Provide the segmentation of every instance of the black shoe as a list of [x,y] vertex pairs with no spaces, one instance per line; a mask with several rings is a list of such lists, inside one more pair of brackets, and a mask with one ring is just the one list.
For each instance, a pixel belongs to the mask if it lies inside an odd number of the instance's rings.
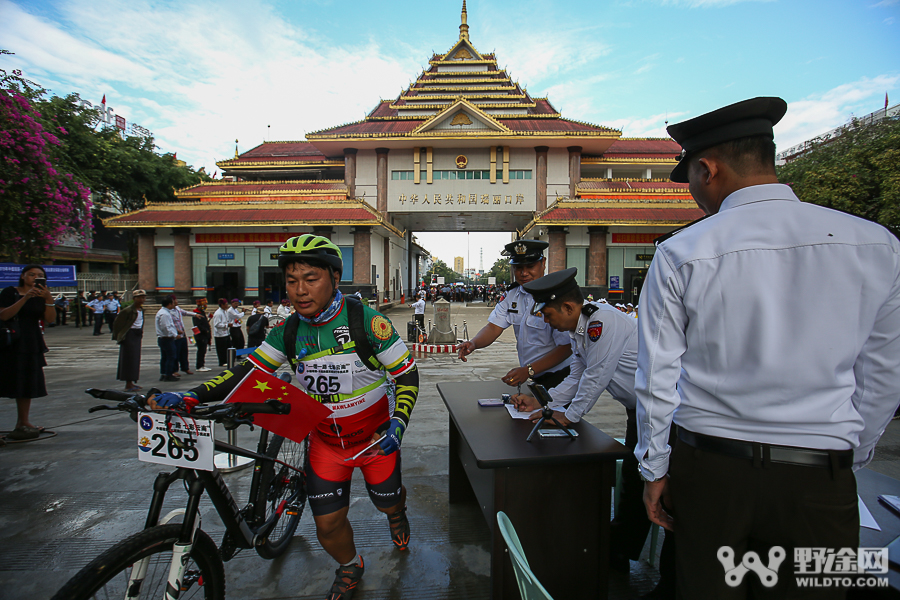
[[364,565],[361,555],[357,564],[346,566],[340,566],[336,571],[336,576],[328,596],[326,600],[351,600],[354,591],[362,577],[364,572]]
[[170,375],[164,375],[160,377],[160,381],[171,382],[176,382],[180,381],[178,378]]
[[389,522],[391,538],[396,547],[401,551],[407,550],[410,537],[410,529],[408,520],[406,516],[407,507],[405,505],[403,508],[387,517]]

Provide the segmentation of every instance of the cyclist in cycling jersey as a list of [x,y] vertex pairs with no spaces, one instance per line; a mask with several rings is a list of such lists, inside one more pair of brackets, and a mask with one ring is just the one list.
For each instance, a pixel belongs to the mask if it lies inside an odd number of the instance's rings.
[[[399,447],[418,395],[418,375],[416,364],[388,318],[372,309],[362,306],[365,337],[374,358],[367,367],[351,336],[350,309],[338,286],[343,268],[340,249],[325,237],[307,234],[289,239],[280,249],[279,264],[285,275],[287,293],[299,319],[292,358],[286,355],[285,324],[273,328],[261,346],[232,370],[234,376],[218,377],[184,394],[163,394],[157,401],[162,407],[188,398],[187,403],[221,401],[254,367],[271,373],[290,360],[298,383],[316,400],[329,406],[333,413],[310,434],[307,481],[309,504],[314,516],[319,542],[339,564],[328,600],[349,600],[364,571],[363,559],[356,550],[348,516],[351,474],[357,466],[362,471],[369,495],[376,508],[387,515],[392,540],[399,550],[406,550],[409,542],[409,526],[406,514],[406,490],[401,481]],[[396,382],[396,405],[391,415],[387,392],[390,377]],[[380,439],[379,443],[356,459],[346,460]]]

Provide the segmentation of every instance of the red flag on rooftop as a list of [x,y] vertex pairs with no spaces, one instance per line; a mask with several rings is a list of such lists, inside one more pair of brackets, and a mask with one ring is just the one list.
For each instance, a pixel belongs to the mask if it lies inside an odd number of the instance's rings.
[[888,94],[886,91],[885,100],[885,110],[887,110],[888,106]]
[[331,410],[313,399],[307,394],[295,386],[261,370],[253,369],[224,401],[229,402],[262,403],[269,399],[275,399],[292,406],[288,415],[253,414],[254,423],[274,434],[279,435],[299,443],[324,419],[331,415]]
[[104,93],[101,103],[105,105],[106,104],[106,100],[105,95]]

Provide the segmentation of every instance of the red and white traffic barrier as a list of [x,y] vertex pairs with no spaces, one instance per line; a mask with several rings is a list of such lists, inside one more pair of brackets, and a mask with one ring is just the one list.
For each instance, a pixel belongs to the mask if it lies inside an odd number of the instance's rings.
[[414,352],[425,353],[457,353],[460,344],[436,344],[414,343],[412,349]]

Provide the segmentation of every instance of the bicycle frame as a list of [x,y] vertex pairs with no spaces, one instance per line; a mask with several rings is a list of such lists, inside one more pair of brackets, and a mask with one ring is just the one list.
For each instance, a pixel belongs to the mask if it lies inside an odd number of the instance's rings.
[[[198,527],[199,506],[204,490],[208,495],[236,546],[243,549],[253,548],[270,533],[281,513],[281,508],[265,522],[258,524],[252,516],[249,524],[245,514],[246,508],[252,507],[259,492],[261,471],[258,467],[261,462],[275,460],[264,454],[268,444],[269,433],[262,429],[256,453],[251,451],[215,440],[215,449],[253,459],[258,462],[251,480],[250,501],[245,509],[240,509],[219,470],[203,471],[180,467],[169,473],[158,473],[153,485],[154,490],[145,524],[145,530],[158,525],[166,493],[174,481],[185,480],[188,484],[188,498],[183,521],[178,541],[174,544],[165,598],[175,600],[180,593],[188,555],[191,551],[195,532]],[[150,558],[149,557],[134,565],[129,581],[126,599],[135,597],[146,574]],[[294,500],[293,495],[282,507]]]

